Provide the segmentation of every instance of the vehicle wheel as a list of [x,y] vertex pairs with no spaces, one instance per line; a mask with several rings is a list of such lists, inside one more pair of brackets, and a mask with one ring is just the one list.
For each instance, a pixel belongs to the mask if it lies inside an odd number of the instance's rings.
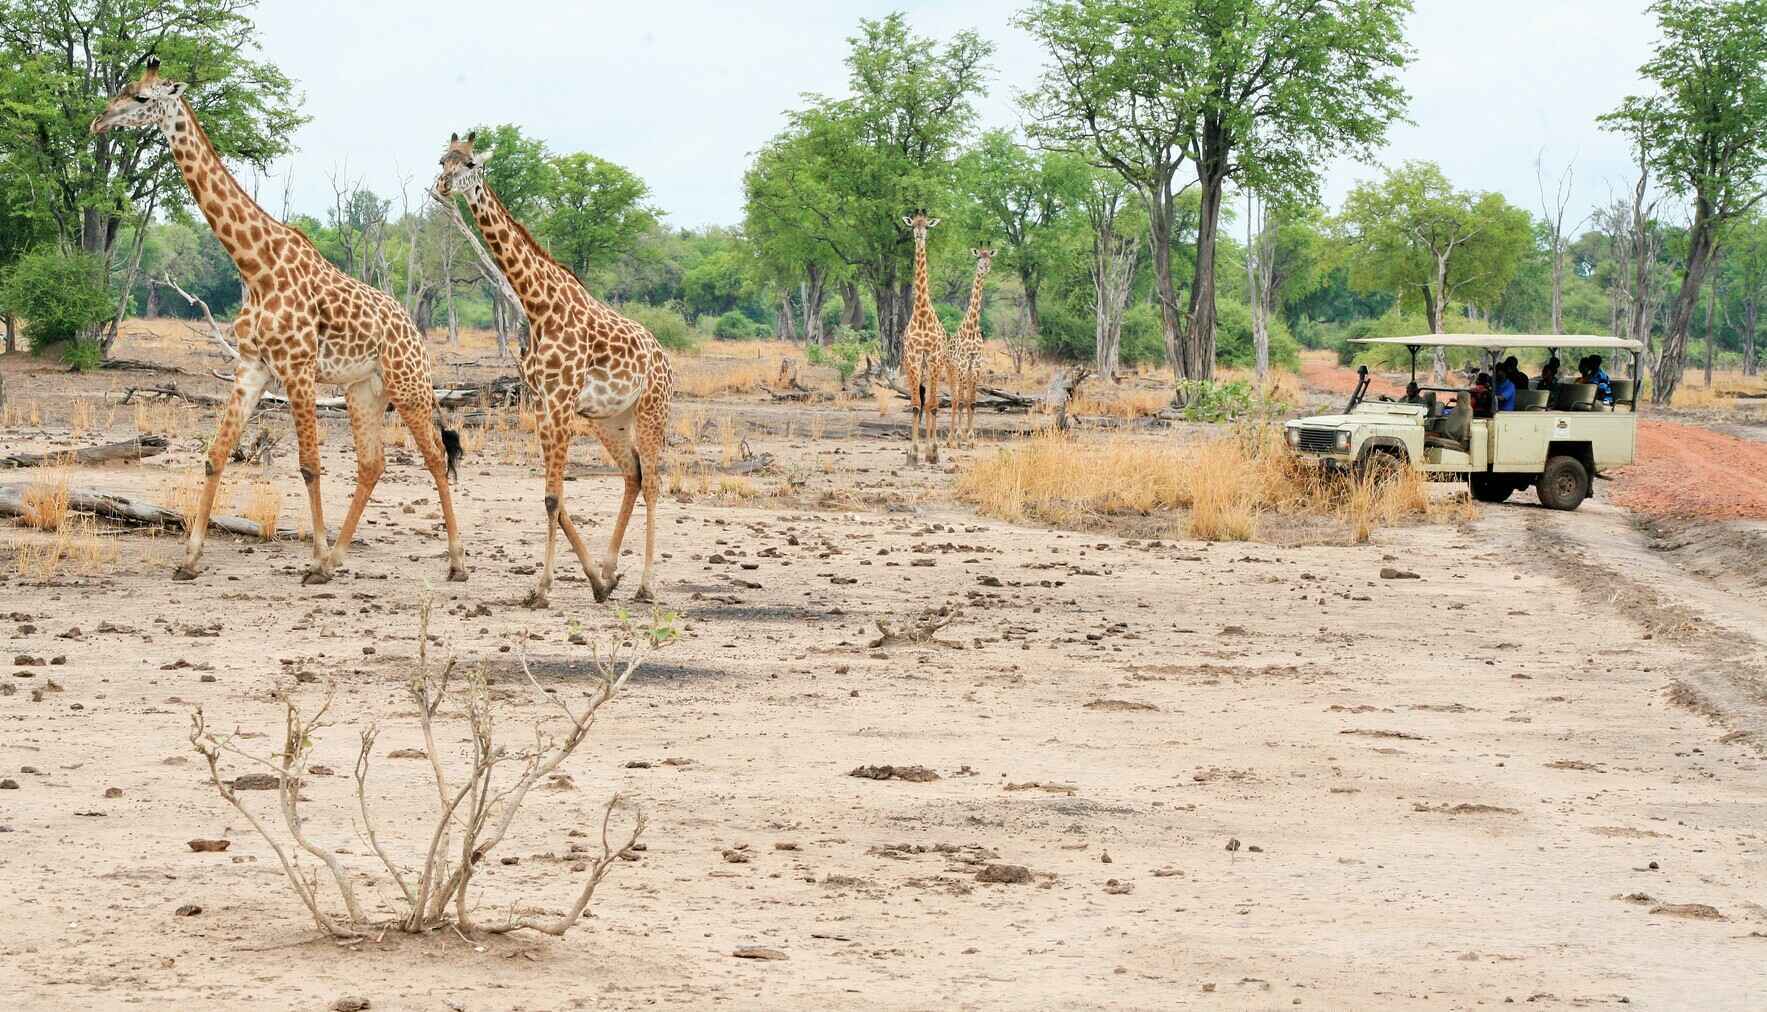
[[1516,489],[1512,479],[1508,476],[1483,473],[1474,473],[1469,476],[1469,483],[1473,497],[1481,502],[1498,503],[1507,501]]
[[1359,463],[1359,476],[1368,478],[1375,484],[1382,484],[1393,479],[1403,472],[1407,465],[1403,454],[1393,450],[1381,448],[1366,452]]
[[1589,492],[1589,475],[1583,464],[1575,458],[1561,455],[1550,458],[1537,484],[1537,492],[1542,504],[1552,509],[1569,511],[1577,509]]

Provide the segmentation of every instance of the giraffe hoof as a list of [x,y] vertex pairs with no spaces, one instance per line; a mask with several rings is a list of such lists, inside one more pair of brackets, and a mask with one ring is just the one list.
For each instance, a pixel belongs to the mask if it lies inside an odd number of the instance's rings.
[[545,609],[549,607],[549,603],[545,594],[536,589],[530,592],[522,602],[523,606],[532,609]]
[[595,601],[599,603],[604,603],[610,598],[620,581],[620,574],[615,574],[612,578],[600,586],[592,585]]
[[633,595],[632,600],[636,603],[655,603],[655,598],[650,590],[646,587],[641,587]]
[[320,585],[329,583],[331,579],[331,573],[318,568],[310,568],[304,574],[302,578],[303,585]]
[[449,573],[447,578],[449,582],[467,582],[468,576],[466,569],[463,567],[450,567]]
[[180,565],[175,570],[172,576],[172,580],[181,582],[194,580],[198,574],[197,568],[187,565]]

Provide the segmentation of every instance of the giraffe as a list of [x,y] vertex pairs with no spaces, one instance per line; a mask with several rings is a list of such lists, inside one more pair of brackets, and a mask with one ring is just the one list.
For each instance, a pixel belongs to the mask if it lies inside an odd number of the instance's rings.
[[[982,361],[983,344],[980,323],[984,279],[990,270],[994,250],[976,248],[971,251],[977,263],[968,310],[957,331],[949,340],[946,347],[950,383],[953,393],[952,413],[947,431],[947,448],[955,448],[959,443],[973,445],[973,415]],[[961,423],[962,436],[957,435]]]
[[922,419],[926,420],[928,463],[938,462],[937,419],[940,397],[938,380],[946,368],[945,360],[947,336],[943,326],[933,309],[930,297],[926,252],[927,231],[939,224],[939,219],[929,219],[924,209],[902,219],[912,232],[915,245],[914,276],[914,301],[911,316],[903,335],[903,359],[905,378],[912,405],[911,444],[906,460],[911,466],[919,463]]
[[[644,569],[635,600],[653,601],[651,582],[655,549],[655,511],[673,382],[671,366],[662,347],[646,329],[594,298],[568,269],[556,262],[509,212],[483,178],[489,154],[474,153],[474,132],[463,140],[455,133],[444,152],[434,191],[444,201],[463,194],[495,260],[519,298],[530,321],[531,338],[520,362],[524,381],[539,401],[539,433],[544,460],[547,539],[543,572],[526,604],[545,608],[552,579],[556,532],[562,529],[590,581],[596,602],[605,602],[617,583],[617,558],[636,499],[642,490],[646,508]],[[621,469],[626,486],[604,561],[597,568],[564,505],[562,484],[567,455],[578,415],[590,419],[611,463]]]
[[[121,128],[161,129],[193,198],[238,269],[247,293],[233,328],[240,357],[230,398],[206,459],[206,481],[189,533],[185,556],[172,578],[187,581],[198,575],[206,531],[223,470],[244,424],[272,377],[281,381],[287,395],[297,435],[300,473],[307,489],[312,523],[312,557],[302,582],[325,583],[343,562],[366,503],[384,468],[383,416],[390,401],[414,437],[436,486],[448,537],[449,581],[465,581],[467,574],[447,477],[460,453],[458,434],[439,425],[426,350],[416,327],[397,300],[333,267],[301,232],[274,219],[249,198],[225,166],[184,96],[186,85],[160,76],[158,57],[148,57],[142,77],[124,86],[89,127],[94,134]],[[357,456],[357,486],[334,546],[328,549],[321,497],[316,391],[319,383],[343,385]]]

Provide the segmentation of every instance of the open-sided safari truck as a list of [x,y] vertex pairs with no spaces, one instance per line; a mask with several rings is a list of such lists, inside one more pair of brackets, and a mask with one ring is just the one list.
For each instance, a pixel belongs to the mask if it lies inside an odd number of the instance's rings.
[[[1516,491],[1533,485],[1542,503],[1553,509],[1575,510],[1590,493],[1592,477],[1633,462],[1636,444],[1636,404],[1642,345],[1633,340],[1593,336],[1431,335],[1422,337],[1368,338],[1354,343],[1403,346],[1410,351],[1412,382],[1404,399],[1367,398],[1370,379],[1366,365],[1358,368],[1358,385],[1343,414],[1308,417],[1286,422],[1285,438],[1296,453],[1326,466],[1363,467],[1390,464],[1412,466],[1436,481],[1467,480],[1476,499],[1500,503]],[[1561,357],[1568,380],[1540,389],[1537,380],[1516,391],[1515,410],[1475,410],[1472,386],[1417,386],[1417,356],[1422,347],[1472,348],[1486,353],[1485,371],[1494,377],[1506,351],[1545,348],[1550,357]],[[1602,399],[1595,384],[1578,383],[1567,352],[1586,349],[1590,353],[1628,351],[1632,359],[1631,378],[1610,381],[1611,398]]]

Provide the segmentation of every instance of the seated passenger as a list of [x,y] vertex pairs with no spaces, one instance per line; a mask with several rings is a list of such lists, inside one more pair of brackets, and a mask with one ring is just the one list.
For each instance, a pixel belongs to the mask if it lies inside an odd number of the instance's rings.
[[1481,372],[1477,376],[1472,387],[1472,409],[1474,417],[1490,417],[1492,413],[1492,399],[1491,378],[1488,374]]
[[1611,404],[1613,400],[1611,380],[1602,368],[1602,360],[1600,355],[1589,355],[1579,364],[1582,371],[1580,382],[1596,386],[1596,402]]
[[1420,393],[1419,385],[1414,380],[1408,382],[1403,403],[1412,404],[1420,404],[1424,403]]
[[1529,381],[1527,375],[1519,369],[1517,357],[1511,356],[1504,361],[1502,370],[1514,385],[1516,390],[1525,390],[1529,388]]
[[1547,361],[1537,381],[1536,389],[1545,390],[1550,390],[1559,382],[1560,361],[1554,356]]
[[1495,379],[1496,411],[1514,411],[1516,399],[1516,385],[1509,375],[1500,370]]

